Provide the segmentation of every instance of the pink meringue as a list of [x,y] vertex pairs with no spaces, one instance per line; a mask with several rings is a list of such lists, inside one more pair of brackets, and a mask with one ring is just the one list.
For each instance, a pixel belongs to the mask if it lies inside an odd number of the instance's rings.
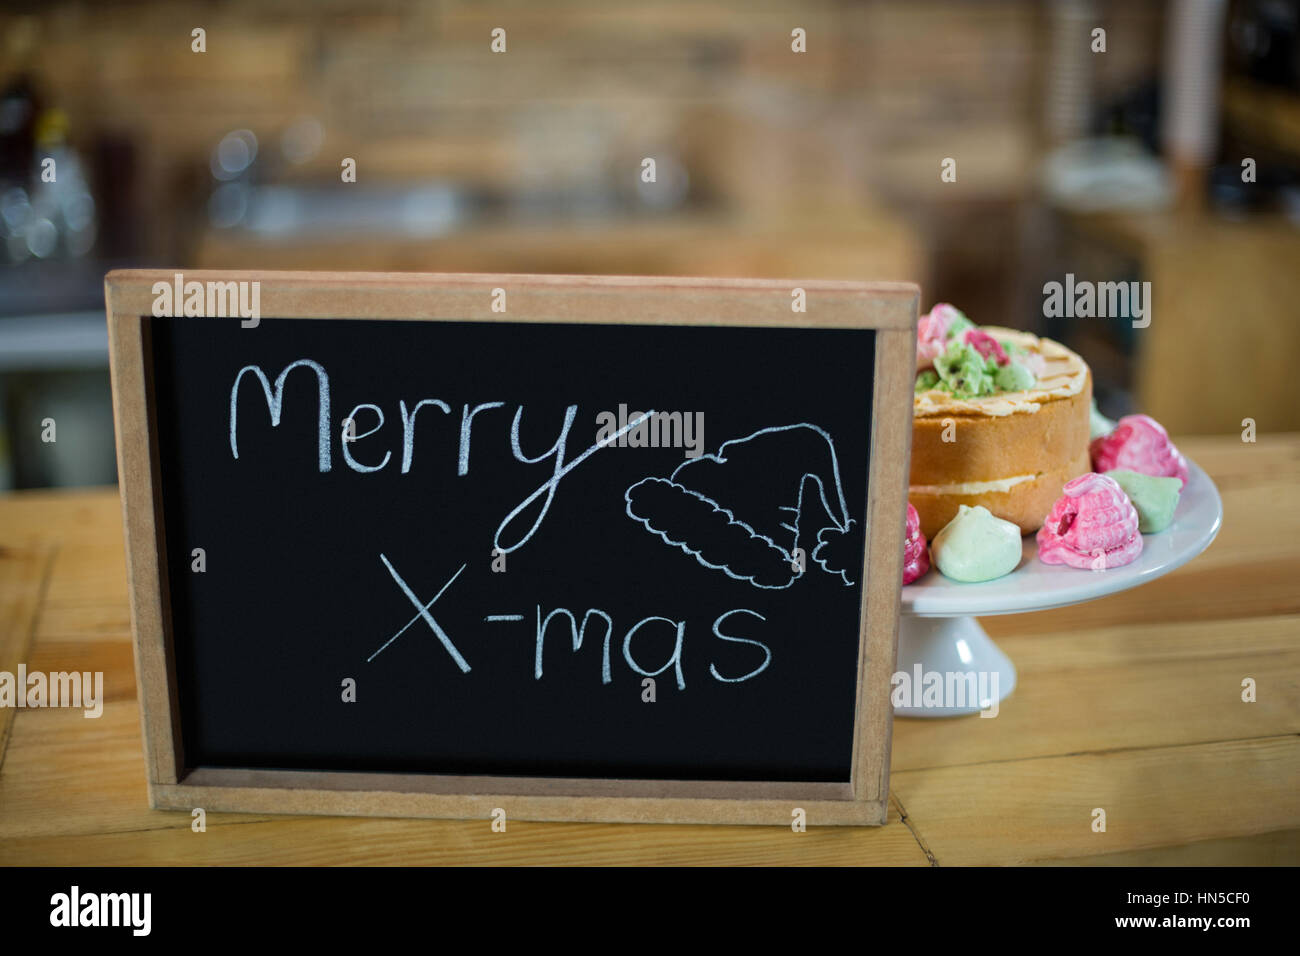
[[1036,380],[1040,380],[1045,377],[1047,368],[1047,359],[1039,352],[1036,351],[1032,352],[1023,352],[1017,355],[1016,362],[1022,364],[1032,372]]
[[963,343],[972,346],[984,359],[995,358],[999,366],[1004,366],[1010,363],[1009,357],[1001,344],[992,336],[986,332],[977,328],[968,328],[963,334]]
[[1096,439],[1089,445],[1094,471],[1104,472],[1116,469],[1124,469],[1155,477],[1178,477],[1185,489],[1189,474],[1186,460],[1171,441],[1164,427],[1147,415],[1138,414],[1122,417],[1110,434]]
[[1143,550],[1143,540],[1138,528],[1139,518],[1135,508],[1115,479],[1096,473],[1089,473],[1069,481],[1037,534],[1038,556],[1046,564],[1065,564],[1075,568],[1099,570],[1121,566],[1132,562]]
[[945,303],[934,305],[930,312],[920,317],[918,325],[918,338],[916,370],[920,371],[933,365],[935,359],[944,352],[947,344],[947,333],[954,320],[962,315],[955,307]]
[[907,506],[903,577],[902,584],[907,585],[924,575],[931,567],[925,538],[920,532],[919,514],[910,501]]

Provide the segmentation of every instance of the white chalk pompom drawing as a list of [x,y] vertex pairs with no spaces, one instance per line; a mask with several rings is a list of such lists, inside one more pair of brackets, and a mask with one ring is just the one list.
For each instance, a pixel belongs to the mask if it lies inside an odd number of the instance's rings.
[[807,564],[839,577],[845,586],[854,585],[862,553],[849,545],[855,522],[848,514],[834,444],[828,432],[811,423],[766,427],[746,437],[722,443],[717,452],[684,462],[668,478],[651,476],[634,483],[625,491],[626,514],[666,543],[692,556],[702,565],[764,590],[789,588],[805,572],[796,558],[799,548],[808,556]]

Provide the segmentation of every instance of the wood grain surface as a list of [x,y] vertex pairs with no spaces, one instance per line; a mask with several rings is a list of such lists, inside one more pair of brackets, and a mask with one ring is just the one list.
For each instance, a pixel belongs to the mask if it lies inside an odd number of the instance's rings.
[[[0,762],[0,864],[595,864],[977,865],[982,864],[1300,864],[1300,434],[1243,443],[1234,438],[1187,439],[1179,445],[1215,479],[1225,501],[1224,528],[1208,552],[1182,569],[1139,589],[1076,607],[981,620],[1018,667],[1020,682],[995,719],[896,720],[888,822],[884,827],[813,827],[801,834],[782,827],[633,825],[509,822],[505,833],[492,833],[489,821],[409,820],[208,813],[206,833],[192,832],[190,813],[149,810],[131,648],[120,505],[116,490],[18,493],[0,497],[0,669],[103,670],[107,703],[97,721],[74,710],[0,710],[0,741],[8,740]],[[1257,682],[1257,703],[1241,702],[1241,681],[1248,676]],[[1106,832],[1092,831],[1094,808],[1106,810]]]

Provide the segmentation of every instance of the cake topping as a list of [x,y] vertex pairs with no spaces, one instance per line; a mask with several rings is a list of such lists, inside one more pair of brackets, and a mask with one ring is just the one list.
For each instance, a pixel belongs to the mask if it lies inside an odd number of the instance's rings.
[[1137,511],[1121,487],[1113,478],[1090,472],[1064,485],[1063,492],[1037,533],[1039,559],[1048,564],[1065,564],[1075,568],[1101,570],[1129,564],[1141,553],[1143,546]]
[[1024,365],[1013,361],[999,368],[994,377],[994,384],[999,391],[1024,391],[1033,387],[1037,381],[1032,371]]
[[930,312],[919,318],[918,332],[917,371],[927,368],[946,350],[948,339],[967,328],[974,326],[957,308],[945,303],[935,304]]
[[907,506],[903,576],[902,584],[907,585],[921,577],[929,570],[930,562],[925,539],[921,532],[919,514],[910,501]]
[[[951,304],[939,303],[918,320],[914,413],[919,414],[976,411],[1000,417],[1018,411],[1038,411],[1038,403],[1049,398],[1077,394],[1086,382],[1087,369],[1074,353],[1030,335],[993,327],[979,328]],[[1056,355],[1047,355],[1047,345],[1055,346]],[[1005,402],[995,401],[1001,395],[1012,396]]]
[[968,329],[975,328],[975,324],[961,311],[950,305],[943,304],[939,307],[950,311],[951,320],[948,328],[947,335],[949,339],[956,337]]
[[[1087,388],[1089,378],[1088,367],[1078,355],[1055,342],[1026,333],[998,327],[985,327],[982,331],[988,332],[1001,344],[1012,365],[1024,366],[1036,379],[1028,389],[1000,389],[995,380],[993,392],[982,395],[969,393],[955,394],[946,387],[938,371],[925,369],[917,376],[913,411],[917,417],[962,414],[975,414],[995,417],[1038,412],[1042,403],[1079,394]],[[1009,385],[1021,382],[1004,379]],[[945,352],[953,343],[949,340]],[[933,378],[925,374],[932,371]]]
[[1019,563],[1022,552],[1021,532],[1016,524],[996,517],[984,506],[959,505],[958,513],[935,537],[932,543],[935,565],[946,577],[961,582],[973,583],[991,580],[1009,574]]
[[989,396],[1002,392],[1023,391],[1033,387],[1038,379],[1025,363],[1012,361],[997,340],[981,330],[971,328],[962,335],[949,340],[945,351],[934,359],[934,368],[922,370],[917,377],[915,391],[920,392],[937,389],[961,399]]
[[1158,533],[1168,528],[1171,523],[1180,498],[1181,485],[1177,477],[1159,477],[1142,474],[1126,469],[1117,469],[1106,472],[1106,476],[1115,480],[1123,489],[1137,511],[1139,519],[1139,530],[1143,533]]
[[974,346],[954,340],[950,342],[943,354],[934,360],[934,368],[939,378],[939,383],[936,387],[944,389],[956,397],[965,398],[992,395],[995,390],[993,375],[997,368],[996,359],[986,359]]
[[1010,360],[1002,345],[992,336],[986,332],[977,328],[969,328],[961,336],[961,341],[975,349],[983,357],[987,360],[994,360],[998,366],[1006,366]]
[[932,369],[925,369],[920,372],[917,377],[914,390],[918,394],[935,388],[939,382],[939,375]]
[[1109,435],[1094,440],[1089,447],[1094,469],[1099,472],[1121,469],[1128,469],[1142,474],[1161,477],[1178,477],[1184,488],[1189,475],[1186,460],[1170,440],[1163,426],[1148,416],[1139,414],[1122,417]]
[[1042,351],[1029,351],[1019,347],[1013,342],[1008,340],[1003,342],[1014,363],[1023,365],[1038,379],[1043,378],[1047,372],[1048,362]]

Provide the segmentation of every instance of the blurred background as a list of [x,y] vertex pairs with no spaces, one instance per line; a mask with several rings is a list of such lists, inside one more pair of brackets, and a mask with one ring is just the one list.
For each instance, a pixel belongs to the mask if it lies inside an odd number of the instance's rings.
[[[104,484],[115,479],[102,278],[115,267],[609,273],[913,280],[923,286],[922,307],[949,300],[978,322],[1035,330],[1069,343],[1092,364],[1101,409],[1113,417],[1142,409],[1178,435],[1240,431],[1247,417],[1263,432],[1300,429],[1293,357],[1300,351],[1300,3],[1281,0],[858,0],[560,0],[548,3],[424,0],[88,3],[45,0],[0,11],[0,488]],[[1044,318],[1043,284],[1077,280],[1151,282],[1153,320]],[[656,159],[656,182],[641,182],[642,159]],[[341,181],[344,159],[356,160],[356,182]],[[505,53],[490,49],[495,28],[504,29]],[[794,29],[804,30],[807,52],[792,51]],[[57,442],[42,441],[47,419],[57,422]]]

